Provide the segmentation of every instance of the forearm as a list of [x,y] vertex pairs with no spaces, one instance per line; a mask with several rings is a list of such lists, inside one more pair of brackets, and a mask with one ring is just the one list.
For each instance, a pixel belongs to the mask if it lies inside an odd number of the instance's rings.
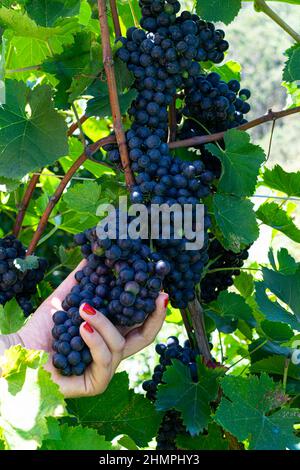
[[[17,333],[13,334],[7,335],[0,335],[0,358],[4,355],[5,351],[11,347],[19,344],[23,346],[24,346],[23,342],[21,338]],[[0,377],[2,373],[0,366]]]

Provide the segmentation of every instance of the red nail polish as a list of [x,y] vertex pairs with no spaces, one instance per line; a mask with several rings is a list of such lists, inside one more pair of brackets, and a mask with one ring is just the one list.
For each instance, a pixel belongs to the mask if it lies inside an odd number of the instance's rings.
[[84,325],[85,330],[89,332],[89,333],[93,333],[94,331],[94,330],[89,323],[86,322]]
[[169,301],[169,297],[166,297],[164,301],[165,310],[167,308]]
[[97,313],[95,309],[87,303],[85,303],[83,307],[82,308],[82,309],[86,314],[91,315],[95,315]]

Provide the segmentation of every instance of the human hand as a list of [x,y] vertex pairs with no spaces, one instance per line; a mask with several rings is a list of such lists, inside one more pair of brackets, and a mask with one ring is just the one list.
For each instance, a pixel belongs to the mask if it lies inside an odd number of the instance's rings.
[[163,324],[165,317],[168,300],[168,295],[164,293],[160,294],[156,302],[157,308],[144,324],[128,331],[124,330],[119,331],[106,317],[92,308],[90,314],[84,311],[86,304],[81,306],[80,313],[84,321],[80,328],[82,337],[91,351],[93,361],[82,376],[65,377],[52,365],[52,332],[53,324],[52,317],[55,312],[62,309],[62,302],[66,295],[77,283],[75,279],[75,273],[84,267],[86,262],[84,260],[37,310],[18,334],[24,346],[29,349],[44,350],[50,354],[46,368],[51,374],[53,379],[59,386],[66,398],[85,396],[92,396],[104,392],[121,361],[127,357],[136,353],[152,343]]

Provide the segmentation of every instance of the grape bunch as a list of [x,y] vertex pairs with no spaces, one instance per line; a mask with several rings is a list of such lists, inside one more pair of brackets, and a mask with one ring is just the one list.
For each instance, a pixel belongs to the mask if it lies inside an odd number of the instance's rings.
[[156,300],[161,290],[164,277],[169,273],[170,267],[167,262],[160,260],[157,254],[151,252],[150,248],[140,240],[122,239],[115,240],[107,239],[101,240],[97,238],[96,229],[90,229],[85,232],[75,236],[75,242],[79,245],[87,262],[81,271],[76,272],[75,278],[77,283],[67,295],[62,304],[63,310],[55,313],[53,319],[54,325],[52,332],[54,338],[53,345],[54,352],[53,363],[65,376],[76,375],[82,375],[92,359],[89,350],[80,336],[79,327],[83,321],[79,312],[80,305],[86,303],[99,310],[115,325],[130,327],[142,323],[156,309]]
[[16,298],[25,315],[29,315],[33,310],[33,306],[30,299],[36,292],[37,284],[42,281],[47,267],[47,261],[42,258],[38,258],[38,267],[34,269],[29,269],[24,272],[18,268],[18,260],[24,260],[26,256],[26,250],[20,241],[15,238],[12,234],[0,240],[0,304],[4,305],[11,299]]
[[[145,381],[143,384],[143,388],[146,392],[146,397],[155,403],[158,385],[163,383],[163,375],[167,368],[167,367],[172,365],[172,359],[177,359],[189,368],[192,380],[196,382],[198,381],[198,377],[196,360],[198,353],[192,349],[189,341],[185,341],[182,347],[176,337],[169,337],[166,344],[156,344],[156,353],[160,356],[159,363],[154,369],[154,372],[151,380]],[[179,434],[186,434],[187,430],[183,424],[180,413],[172,409],[165,412],[157,437],[157,450],[176,450],[176,439]]]
[[208,250],[208,255],[210,260],[215,260],[209,267],[210,270],[221,269],[220,271],[217,271],[210,274],[209,272],[204,276],[200,284],[202,303],[208,303],[214,300],[216,300],[220,292],[228,289],[234,282],[234,277],[240,274],[240,269],[248,258],[248,247],[239,253],[235,253],[229,250],[229,251],[224,248],[218,240],[211,237]]

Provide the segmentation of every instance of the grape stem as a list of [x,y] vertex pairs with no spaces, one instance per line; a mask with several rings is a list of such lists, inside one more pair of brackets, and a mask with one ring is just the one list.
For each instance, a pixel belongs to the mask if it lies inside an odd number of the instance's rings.
[[122,36],[121,29],[118,12],[117,6],[115,0],[110,0],[110,7],[112,15],[115,32],[117,38],[121,37]]
[[106,75],[111,108],[114,127],[122,164],[124,170],[126,183],[129,188],[134,184],[134,177],[130,167],[130,164],[128,151],[125,134],[122,123],[122,117],[120,109],[114,66],[112,51],[110,43],[110,38],[107,14],[106,5],[106,0],[98,0],[99,18],[102,39],[103,55],[103,62]]
[[80,118],[80,119],[72,124],[69,128],[68,133],[67,135],[69,136],[73,135],[73,133],[79,128],[79,122],[81,126],[88,118],[88,116],[84,115]]
[[287,33],[297,42],[300,43],[300,35],[289,25],[272,9],[268,6],[265,0],[254,0],[254,5],[256,9],[258,12],[262,12],[265,14],[270,18],[277,24]]

